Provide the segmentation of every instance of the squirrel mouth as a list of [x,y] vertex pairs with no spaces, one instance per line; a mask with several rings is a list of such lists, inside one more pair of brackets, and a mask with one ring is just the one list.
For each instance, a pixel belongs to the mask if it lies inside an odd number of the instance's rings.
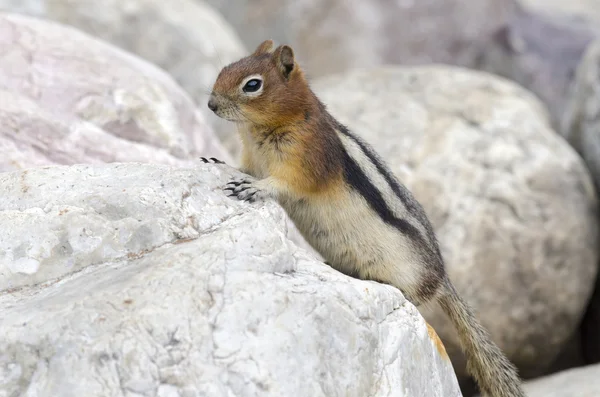
[[244,117],[236,107],[228,106],[224,106],[211,101],[208,106],[211,111],[218,117],[228,121],[236,122],[243,121]]
[[228,112],[219,111],[215,111],[217,112],[214,112],[218,117],[231,122],[239,122],[244,120],[238,116],[240,115],[238,115],[232,114]]

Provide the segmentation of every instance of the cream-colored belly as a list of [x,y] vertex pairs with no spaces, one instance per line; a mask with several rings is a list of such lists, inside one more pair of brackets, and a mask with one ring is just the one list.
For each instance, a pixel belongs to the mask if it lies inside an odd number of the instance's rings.
[[389,283],[401,289],[411,289],[420,282],[420,259],[411,241],[404,235],[381,219],[358,194],[349,192],[343,200],[311,199],[310,202],[282,199],[280,202],[305,238],[325,259],[333,267],[346,274],[355,275],[364,279],[373,279]]

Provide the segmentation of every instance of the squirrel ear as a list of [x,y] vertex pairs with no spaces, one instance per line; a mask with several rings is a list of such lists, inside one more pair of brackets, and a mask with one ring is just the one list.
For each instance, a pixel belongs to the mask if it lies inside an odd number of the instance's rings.
[[256,49],[253,54],[253,55],[257,56],[268,53],[272,51],[274,45],[274,41],[269,39],[264,41],[263,41]]
[[294,70],[295,64],[294,54],[292,48],[286,45],[283,45],[278,47],[275,51],[273,56],[275,60],[277,67],[284,77],[287,79],[292,71]]

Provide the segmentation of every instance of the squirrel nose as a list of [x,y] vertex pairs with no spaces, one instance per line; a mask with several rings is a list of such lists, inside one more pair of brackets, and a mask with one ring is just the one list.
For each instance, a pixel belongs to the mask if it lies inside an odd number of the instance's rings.
[[218,106],[216,101],[214,97],[211,97],[208,102],[208,108],[214,112],[217,110]]

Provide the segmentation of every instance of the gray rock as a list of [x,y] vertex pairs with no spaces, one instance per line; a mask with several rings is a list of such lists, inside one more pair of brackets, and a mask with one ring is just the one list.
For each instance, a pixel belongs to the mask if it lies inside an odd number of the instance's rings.
[[[597,199],[591,178],[579,156],[551,127],[544,107],[533,95],[511,82],[485,73],[443,66],[425,67],[384,67],[351,72],[319,79],[313,86],[333,115],[371,143],[424,206],[437,232],[450,276],[459,291],[471,305],[496,342],[519,367],[525,377],[540,374],[551,363],[578,326],[591,293],[597,272],[598,252]],[[455,334],[449,322],[436,306],[421,310],[444,341],[458,374],[464,377],[465,371]]]
[[548,108],[553,125],[557,130],[563,121],[569,88],[575,74],[576,69],[588,45],[595,37],[599,37],[600,28],[570,15],[539,13],[527,10],[523,10],[518,13],[496,32],[482,49],[474,67],[508,78],[518,83],[538,96]]
[[[144,60],[72,28],[56,23],[20,15],[0,14],[0,88],[2,92],[0,101],[2,122],[0,129],[2,146],[9,149],[5,156],[15,161],[2,160],[4,170],[51,163],[70,163],[95,159],[100,161],[123,160],[131,153],[130,161],[157,161],[171,163],[204,155],[219,157],[230,161],[230,158],[191,99],[168,74]],[[23,108],[16,107],[13,100],[21,104]],[[102,136],[106,137],[106,144],[101,143]],[[110,155],[113,150],[122,152]]]
[[316,77],[351,69],[391,63],[414,64],[437,62],[465,65],[472,65],[477,54],[479,44],[500,27],[505,25],[516,9],[515,1],[511,0],[408,0],[391,2],[386,0],[286,0],[208,0],[238,31],[247,48],[252,49],[266,38],[272,38],[279,42],[293,45],[299,59],[306,67],[309,76]]
[[[85,0],[0,0],[0,10],[24,14],[58,22],[69,25],[121,48],[153,63],[170,73],[186,92],[190,95],[210,124],[221,135],[231,138],[231,126],[226,125],[209,111],[206,105],[207,95],[219,71],[224,65],[245,55],[246,50],[235,32],[217,11],[203,2],[191,0],[171,0],[167,2],[159,0],[107,0],[92,2]],[[235,149],[236,141],[228,143]]]
[[518,0],[528,9],[539,13],[550,14],[561,14],[577,18],[583,21],[600,21],[600,8],[598,0],[573,0],[569,1],[555,0]]
[[[571,88],[566,114],[562,128],[562,133],[571,144],[581,155],[585,161],[595,181],[596,187],[600,187],[600,38],[590,45],[578,69],[574,83]],[[593,363],[600,362],[600,278],[582,325],[583,351],[587,362]]]
[[600,365],[597,365],[573,369],[549,376],[533,380],[525,384],[525,391],[528,397],[596,397],[600,395]]
[[576,77],[570,91],[569,100],[566,107],[564,122],[562,126],[561,133],[582,156],[586,162],[595,180],[596,184],[600,186],[600,39],[590,45],[576,72]]
[[461,397],[456,378],[442,345],[417,311],[395,288],[347,277],[315,260],[285,237],[284,211],[273,202],[249,204],[227,198],[220,188],[237,172],[226,166],[202,165],[186,168],[147,164],[112,164],[47,167],[0,174],[0,277],[0,396],[30,395],[60,397],[121,395],[134,396],[271,396],[362,397],[407,396]]

